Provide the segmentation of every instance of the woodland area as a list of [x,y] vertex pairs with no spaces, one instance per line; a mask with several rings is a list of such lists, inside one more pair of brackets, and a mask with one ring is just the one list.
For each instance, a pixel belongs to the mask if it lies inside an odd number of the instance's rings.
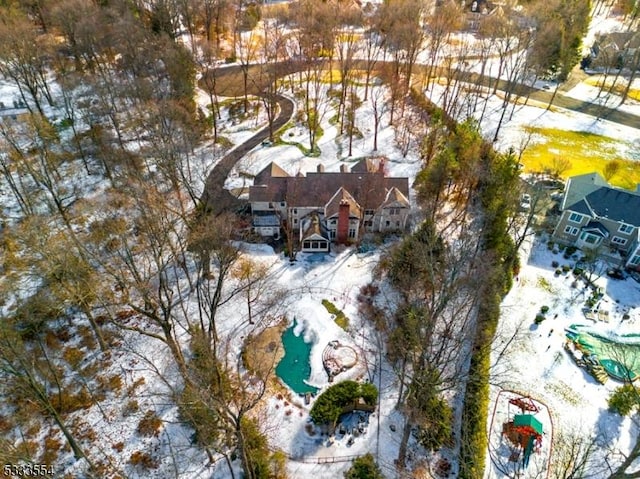
[[[447,447],[455,451],[461,478],[478,479],[483,468],[489,344],[497,323],[499,301],[517,267],[513,220],[519,197],[517,154],[498,154],[481,136],[476,120],[453,121],[483,108],[486,89],[504,90],[503,118],[513,114],[513,100],[530,94],[528,86],[541,77],[564,80],[581,58],[581,41],[589,22],[589,4],[581,0],[528,1],[479,22],[475,43],[450,42],[452,34],[467,27],[460,2],[429,3],[418,0],[391,0],[380,4],[305,0],[273,5],[235,0],[7,0],[0,2],[0,74],[19,94],[0,121],[1,220],[0,229],[0,460],[3,464],[40,463],[64,467],[65,477],[142,477],[163,459],[144,449],[115,461],[124,444],[103,444],[82,413],[96,405],[106,423],[114,420],[100,406],[119,402],[123,416],[140,411],[142,380],[127,384],[125,374],[103,374],[109,365],[127,359],[145,363],[163,384],[162,402],[178,406],[176,421],[193,429],[192,447],[205,452],[208,462],[225,461],[233,478],[235,460],[245,478],[286,478],[286,456],[270,449],[257,414],[274,380],[275,357],[263,358],[261,367],[249,367],[220,326],[220,319],[240,303],[256,332],[276,323],[286,307],[287,292],[273,286],[270,269],[242,254],[238,241],[248,240],[245,220],[234,211],[212,212],[202,200],[205,177],[201,164],[219,159],[232,146],[218,129],[225,97],[237,97],[246,116],[258,99],[275,143],[278,94],[289,93],[300,103],[296,118],[308,135],[308,156],[320,155],[317,143],[330,98],[337,106],[340,136],[354,138],[356,106],[368,101],[374,109],[373,151],[377,150],[379,124],[383,119],[396,127],[396,142],[405,153],[418,148],[422,167],[414,185],[426,220],[382,259],[372,286],[362,292],[361,312],[380,335],[380,344],[400,383],[397,408],[406,416],[397,468],[403,477],[411,432],[427,452]],[[157,436],[164,427],[156,412],[148,409],[135,432],[142,437]],[[464,58],[477,57],[486,64],[497,54],[499,71],[472,73]],[[446,91],[442,108],[433,107],[420,92],[437,84]],[[357,477],[358,467],[380,477],[372,456],[363,456],[346,477]],[[376,286],[388,279],[399,299],[384,303]],[[631,26],[637,26],[638,3],[624,2]],[[195,98],[198,93],[208,96],[209,110],[198,107]],[[167,356],[161,370],[150,359],[155,355]],[[174,477],[188,476],[174,458]],[[450,399],[466,406],[455,414]],[[377,78],[386,88],[372,88]]]

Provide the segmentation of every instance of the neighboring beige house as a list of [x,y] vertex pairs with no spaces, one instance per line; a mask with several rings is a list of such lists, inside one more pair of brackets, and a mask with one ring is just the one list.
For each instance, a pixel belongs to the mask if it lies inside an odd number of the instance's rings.
[[633,63],[640,57],[640,33],[636,31],[628,31],[626,32],[610,32],[597,35],[595,43],[591,49],[594,60],[592,65],[596,67],[608,67],[617,68],[632,67]]
[[553,233],[553,239],[561,243],[575,246],[582,249],[597,249],[603,257],[619,265],[640,270],[640,244],[639,240],[640,222],[640,189],[630,191],[610,186],[603,177],[596,173],[573,176],[567,182],[561,207],[562,215]]
[[317,171],[302,175],[291,176],[275,163],[271,163],[256,176],[249,192],[249,201],[251,206],[253,231],[265,237],[279,238],[283,228],[288,228],[295,237],[302,252],[328,252],[331,243],[348,244],[356,241],[366,232],[392,232],[405,230],[410,210],[408,178],[387,177],[384,172],[384,158],[361,160],[349,170],[343,164],[340,172],[325,172],[322,165],[318,166]]

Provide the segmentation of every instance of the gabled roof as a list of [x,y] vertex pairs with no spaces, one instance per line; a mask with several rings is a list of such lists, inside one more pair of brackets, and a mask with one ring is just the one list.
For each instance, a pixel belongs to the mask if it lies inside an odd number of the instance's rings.
[[608,238],[609,233],[606,227],[599,222],[595,221],[590,221],[587,225],[583,227],[583,231],[595,234],[604,238]]
[[325,206],[325,217],[329,218],[339,213],[339,208],[341,203],[346,202],[349,206],[349,212],[350,216],[359,218],[361,214],[361,208],[360,206],[349,192],[341,186]]
[[312,239],[321,239],[328,240],[322,234],[320,226],[320,222],[317,213],[313,213],[310,218],[304,220],[307,224],[303,226],[304,228],[301,234],[301,240]]
[[254,181],[254,185],[262,185],[266,183],[269,178],[278,177],[289,177],[290,175],[283,169],[275,163],[271,162],[262,170],[255,176]]
[[305,176],[267,177],[260,174],[255,178],[265,179],[261,187],[257,181],[249,190],[249,201],[272,202],[286,201],[289,206],[300,207],[324,207],[339,189],[343,188],[351,194],[360,207],[367,209],[376,209],[385,201],[388,191],[395,187],[408,199],[409,193],[409,182],[407,177],[386,177],[380,173],[354,172],[310,172]]
[[363,159],[359,161],[351,168],[351,172],[358,173],[369,173],[380,172],[380,168],[384,171],[384,166],[386,162],[386,158],[381,156],[382,157],[372,157]]
[[405,207],[409,207],[410,204],[408,199],[397,187],[393,187],[387,191],[387,195],[383,204],[382,207],[398,207],[396,206]]

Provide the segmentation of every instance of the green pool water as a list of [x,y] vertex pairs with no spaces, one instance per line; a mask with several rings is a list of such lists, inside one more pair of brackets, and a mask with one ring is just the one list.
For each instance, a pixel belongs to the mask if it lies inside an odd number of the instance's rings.
[[309,361],[312,344],[305,342],[302,333],[298,337],[294,333],[294,329],[296,325],[295,319],[293,325],[284,331],[282,338],[285,355],[278,364],[276,368],[276,375],[280,378],[295,392],[299,394],[311,393],[315,394],[318,389],[309,385],[305,382],[309,377],[312,370]]

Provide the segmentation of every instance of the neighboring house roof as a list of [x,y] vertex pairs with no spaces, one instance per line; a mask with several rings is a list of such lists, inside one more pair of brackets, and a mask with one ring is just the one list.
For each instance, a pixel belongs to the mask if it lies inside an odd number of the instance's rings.
[[277,202],[286,201],[289,206],[308,207],[325,207],[340,188],[344,188],[356,200],[360,207],[367,209],[376,209],[385,201],[388,191],[396,187],[407,199],[409,195],[409,182],[407,177],[386,177],[380,173],[362,172],[310,172],[305,176],[270,176],[260,173],[256,176],[256,180],[249,190],[249,202]]
[[572,177],[568,179],[565,190],[565,193],[562,205],[562,210],[572,209],[568,207],[582,200],[585,196],[601,187],[608,187],[609,185],[602,176],[597,173],[590,173]]
[[640,195],[629,192],[619,189],[603,187],[589,194],[585,198],[597,216],[607,218],[611,220],[628,224],[635,226],[640,226]]
[[339,214],[339,207],[342,202],[347,202],[349,205],[349,212],[350,216],[358,218],[361,213],[361,208],[353,197],[345,188],[341,187],[328,202],[325,207],[325,217],[328,218]]
[[591,173],[570,178],[567,184],[565,196],[563,202],[562,209],[571,211],[594,217],[606,218],[613,221],[629,224],[635,226],[640,226],[640,194],[637,190],[634,192],[612,187],[597,173]]
[[610,32],[598,35],[596,39],[597,41],[597,49],[604,50],[611,50],[616,53],[628,49],[633,51],[640,46],[640,36],[637,32],[630,31],[626,32]]

